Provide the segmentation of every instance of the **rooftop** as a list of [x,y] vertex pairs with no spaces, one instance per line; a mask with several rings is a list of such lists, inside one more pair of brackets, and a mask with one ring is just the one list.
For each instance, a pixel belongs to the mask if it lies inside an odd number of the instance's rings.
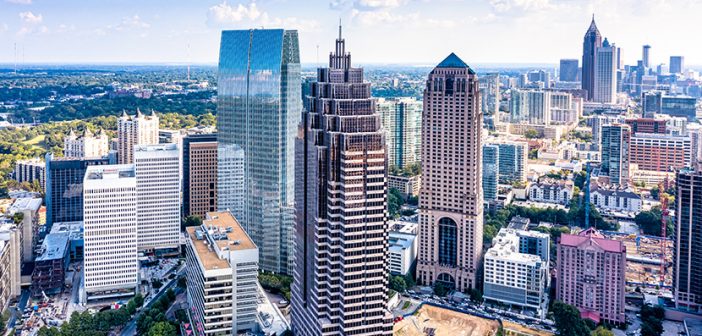
[[27,210],[38,211],[41,206],[42,202],[42,198],[17,198],[14,202],[9,208],[8,211],[12,214],[19,211]]
[[[228,212],[212,212],[208,213],[201,227],[188,227],[187,230],[193,245],[198,255],[206,270],[229,268],[230,266],[228,260],[221,258],[217,251],[239,251],[243,250],[256,249],[257,247],[232,214]],[[217,244],[215,249],[212,244]]]
[[448,56],[441,62],[435,67],[440,68],[468,68],[470,71],[470,73],[473,73],[469,66],[454,53],[452,53]]
[[417,236],[416,234],[398,232],[396,231],[390,231],[388,241],[389,245],[389,249],[394,250],[392,249],[397,249],[404,250],[410,247]]
[[487,257],[506,259],[517,262],[528,263],[537,263],[542,261],[540,256],[523,253],[519,252],[519,248],[520,242],[519,237],[514,230],[506,229],[501,229],[493,241],[493,246],[487,251],[486,256]]
[[580,232],[576,235],[570,234],[562,234],[561,236],[559,245],[562,245],[574,247],[579,247],[586,244],[599,246],[602,249],[607,252],[620,253],[626,252],[625,246],[619,241],[607,239],[599,232],[593,228],[589,228]]
[[88,180],[97,180],[114,179],[131,178],[135,177],[135,170],[134,165],[126,164],[121,165],[92,166],[87,167],[85,179]]
[[36,261],[45,261],[49,260],[62,259],[66,254],[67,248],[69,244],[69,233],[51,233],[46,236],[41,248],[42,252],[36,259]]

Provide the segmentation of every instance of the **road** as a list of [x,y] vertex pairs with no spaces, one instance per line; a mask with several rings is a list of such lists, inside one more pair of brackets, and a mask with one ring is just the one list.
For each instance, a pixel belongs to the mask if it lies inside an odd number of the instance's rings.
[[7,324],[7,331],[12,330],[14,327],[17,320],[17,317],[22,315],[29,299],[30,293],[28,289],[22,290],[20,298],[17,304],[18,309],[13,310],[9,320]]
[[160,290],[149,302],[145,304],[126,326],[122,329],[121,336],[132,336],[136,335],[136,322],[139,317],[143,312],[148,311],[149,307],[155,302],[164,294],[168,291],[166,290],[173,288],[177,283],[177,279],[181,276],[185,269],[183,268],[177,272],[177,276],[173,279]]

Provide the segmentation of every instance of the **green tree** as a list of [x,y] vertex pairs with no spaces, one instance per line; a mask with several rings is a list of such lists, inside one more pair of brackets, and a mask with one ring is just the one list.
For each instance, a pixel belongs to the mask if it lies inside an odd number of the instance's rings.
[[395,188],[390,188],[388,195],[388,211],[391,217],[397,217],[398,214],[401,207],[404,202],[403,196],[401,192]]
[[202,218],[196,215],[192,215],[184,218],[181,224],[181,231],[184,231],[186,227],[199,226],[203,225],[202,224]]
[[[663,233],[661,232],[662,212],[660,206],[654,206],[651,210],[647,211],[642,211],[635,216],[634,221],[644,233],[648,235],[659,236]],[[666,230],[669,236],[673,234],[674,230],[674,225],[672,220],[668,217]]]
[[147,336],[177,336],[178,334],[176,328],[169,322],[164,321],[162,322],[158,322],[154,324],[150,327],[148,331]]
[[142,307],[144,303],[144,298],[142,294],[140,293],[139,293],[135,295],[133,299],[135,304],[137,308]]
[[434,294],[440,297],[444,297],[448,293],[448,289],[444,286],[444,284],[438,281],[437,280],[434,284],[433,288]]
[[562,336],[590,336],[590,331],[586,324],[580,316],[580,313],[576,307],[564,303],[560,301],[556,301],[552,306],[552,310],[554,315],[555,325],[558,332],[557,335]]
[[129,314],[132,315],[136,312],[137,307],[134,301],[135,300],[130,300],[127,304],[126,308]]
[[472,302],[477,303],[482,303],[483,301],[483,294],[481,290],[476,288],[472,288],[469,293],[470,299]]
[[603,326],[599,326],[590,334],[593,336],[614,336],[614,333],[610,330],[606,328]]
[[541,137],[539,132],[535,130],[531,129],[524,131],[524,136],[528,139],[536,139]]
[[641,336],[658,336],[662,334],[663,330],[662,322],[664,318],[665,312],[662,306],[652,306],[647,304],[647,305],[642,306],[640,313],[642,323],[641,330]]
[[399,275],[391,275],[390,278],[389,283],[389,287],[394,290],[401,293],[405,291],[407,288],[406,282],[404,277]]

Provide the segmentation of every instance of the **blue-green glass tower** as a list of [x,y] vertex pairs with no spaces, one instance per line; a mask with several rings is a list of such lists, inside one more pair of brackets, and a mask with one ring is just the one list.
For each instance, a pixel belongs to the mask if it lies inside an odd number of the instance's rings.
[[279,29],[223,30],[221,39],[218,81],[218,145],[229,152],[243,151],[244,182],[241,190],[227,189],[227,193],[243,193],[239,195],[218,194],[218,198],[243,196],[243,209],[228,209],[239,214],[238,219],[259,248],[259,265],[262,270],[290,274],[293,260],[294,200],[294,140],[301,115],[301,72],[297,31]]

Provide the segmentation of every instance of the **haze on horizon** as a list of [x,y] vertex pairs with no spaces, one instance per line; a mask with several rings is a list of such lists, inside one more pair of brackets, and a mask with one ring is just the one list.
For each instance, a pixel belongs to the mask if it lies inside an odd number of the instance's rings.
[[696,28],[696,15],[702,11],[702,1],[698,0],[416,0],[228,0],[151,0],[147,1],[29,0],[0,0],[0,63],[12,64],[16,60],[21,63],[80,64],[168,64],[172,63],[217,64],[221,29],[282,28],[299,30],[301,59],[304,64],[325,63],[338,33],[337,25],[341,18],[348,49],[353,53],[352,62],[366,64],[434,64],[453,51],[470,64],[557,64],[560,58],[581,58],[583,36],[594,12],[597,25],[602,35],[621,47],[623,64],[634,64],[641,56],[642,44],[652,45],[652,64],[667,63],[670,55],[684,55],[686,65],[702,65],[702,44],[693,41]]

